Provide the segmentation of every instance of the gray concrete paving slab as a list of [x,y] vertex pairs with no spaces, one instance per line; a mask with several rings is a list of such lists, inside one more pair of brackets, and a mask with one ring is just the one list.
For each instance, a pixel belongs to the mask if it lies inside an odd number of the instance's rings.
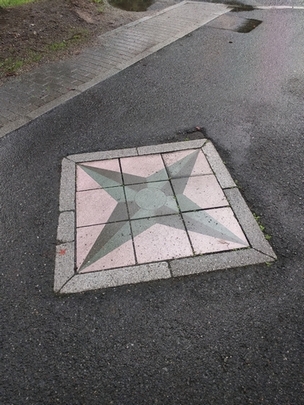
[[188,275],[192,275],[219,270],[225,270],[228,268],[233,268],[253,265],[259,263],[266,263],[267,257],[256,250],[252,249],[247,249],[242,251],[236,252],[235,251],[225,252],[221,254],[214,254],[192,258],[185,258],[169,262],[173,277],[180,277]]
[[[170,271],[167,262],[160,262],[158,263],[152,263],[135,267],[129,267],[122,269],[115,269],[102,272],[85,274],[79,274],[75,276],[57,290],[54,290],[64,294],[78,293],[85,291],[108,288],[145,282],[150,282],[154,280],[158,280],[167,279],[171,277]],[[56,281],[54,285],[59,285]]]
[[73,211],[62,211],[59,216],[58,229],[57,236],[57,240],[59,244],[69,242],[71,242],[75,240],[75,230],[74,232],[75,224],[75,215]]
[[69,159],[64,159],[62,162],[61,190],[59,200],[59,211],[61,212],[75,210],[75,188],[73,184],[71,184],[71,179],[74,178],[75,180],[75,165]]
[[204,145],[203,145],[202,149],[206,156],[213,171],[217,173],[217,178],[219,182],[219,183],[223,189],[232,188],[236,187],[236,185],[231,176],[224,163],[220,157],[214,146],[211,142],[208,142]]
[[120,149],[109,151],[103,151],[91,152],[73,155],[70,155],[66,158],[69,160],[76,163],[81,162],[88,162],[96,160],[111,159],[116,158],[133,156],[137,154],[137,149],[135,148],[128,148],[126,149]]

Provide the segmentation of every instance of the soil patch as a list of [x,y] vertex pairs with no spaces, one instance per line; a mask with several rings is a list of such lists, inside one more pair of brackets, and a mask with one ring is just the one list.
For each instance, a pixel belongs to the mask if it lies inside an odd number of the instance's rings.
[[112,7],[104,0],[40,0],[12,8],[0,8],[0,81],[3,82],[7,77],[16,75],[40,63],[65,57],[72,54],[78,53],[85,44],[92,43],[97,36],[107,31],[135,20],[154,12],[129,12]]

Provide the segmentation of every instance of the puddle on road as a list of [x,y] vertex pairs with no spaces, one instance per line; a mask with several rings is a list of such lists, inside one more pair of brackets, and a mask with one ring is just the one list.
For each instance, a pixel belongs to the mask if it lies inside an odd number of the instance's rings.
[[253,19],[246,19],[237,29],[236,31],[240,33],[248,33],[254,29],[260,24],[262,23],[262,21]]
[[154,1],[155,0],[109,0],[109,3],[113,6],[117,8],[123,9],[123,10],[136,12],[145,11],[151,6]]
[[222,15],[207,24],[207,27],[221,29],[228,30],[240,33],[248,33],[250,32],[262,23],[262,21],[254,19],[241,18],[241,17],[228,13],[223,15]]
[[226,3],[232,10],[230,11],[235,12],[250,11],[254,10],[254,7],[250,5],[245,4],[239,1],[232,1],[227,3]]

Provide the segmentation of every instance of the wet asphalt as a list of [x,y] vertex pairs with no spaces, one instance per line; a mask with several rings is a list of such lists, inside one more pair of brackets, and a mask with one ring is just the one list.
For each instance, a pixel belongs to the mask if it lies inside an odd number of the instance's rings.
[[277,7],[282,6],[286,6],[299,7],[304,6],[304,0],[220,0],[222,1],[214,0],[202,0],[202,1],[210,3],[218,3],[232,5],[232,6],[236,6],[240,9],[241,9],[247,6],[257,7],[262,6],[273,6]]
[[[304,35],[304,11],[244,11],[241,17],[262,20],[261,24],[248,34],[206,26],[147,58],[0,140],[0,191],[1,354],[0,404],[36,404],[99,404],[131,405],[140,404],[266,404],[299,405],[304,403],[303,330],[303,278],[304,124]],[[205,135],[213,141],[252,211],[259,216],[279,260],[272,265],[260,265],[161,281],[58,297],[52,292],[61,159],[69,154],[155,144],[204,136],[199,131],[189,135],[186,131],[197,126],[203,127]]]

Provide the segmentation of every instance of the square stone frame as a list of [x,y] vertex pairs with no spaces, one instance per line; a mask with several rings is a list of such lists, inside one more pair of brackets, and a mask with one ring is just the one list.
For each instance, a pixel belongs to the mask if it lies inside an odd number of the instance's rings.
[[[75,293],[85,291],[112,287],[174,277],[178,277],[212,271],[276,261],[276,256],[270,245],[265,238],[258,224],[249,209],[236,185],[212,143],[206,139],[195,140],[134,148],[70,155],[63,159],[62,166],[59,202],[59,221],[57,233],[57,240],[55,266],[54,289],[55,293]],[[179,151],[189,149],[201,149],[209,163],[249,243],[250,247],[242,249],[213,253],[163,261],[98,271],[90,273],[75,273],[76,246],[75,239],[76,232],[75,215],[76,181],[76,163],[127,157],[131,157]]]

